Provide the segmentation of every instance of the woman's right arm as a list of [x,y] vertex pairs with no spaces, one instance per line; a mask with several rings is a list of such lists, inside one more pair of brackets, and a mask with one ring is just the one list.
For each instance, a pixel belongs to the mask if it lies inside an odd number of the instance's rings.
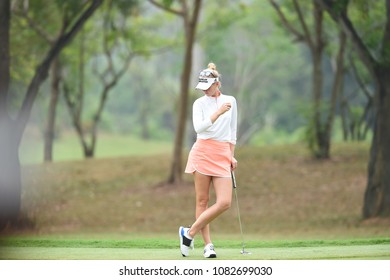
[[195,101],[193,105],[193,125],[196,132],[197,133],[201,133],[208,129],[208,128],[212,126],[213,123],[211,119],[206,117],[205,119],[205,117],[200,103],[196,101]]
[[231,107],[231,103],[225,103],[215,112],[208,118],[204,116],[203,111],[199,102],[194,102],[193,107],[193,123],[196,133],[200,133],[206,130],[223,114],[228,111]]

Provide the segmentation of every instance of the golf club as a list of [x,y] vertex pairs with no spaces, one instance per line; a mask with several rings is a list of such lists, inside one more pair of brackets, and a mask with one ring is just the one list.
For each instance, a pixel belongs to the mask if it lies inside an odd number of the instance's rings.
[[240,215],[238,198],[237,193],[237,186],[234,172],[232,171],[231,170],[231,175],[232,179],[233,187],[235,195],[236,203],[237,207],[238,219],[240,228],[242,243],[242,247],[241,254],[251,254],[251,253],[245,250],[245,245],[242,226]]

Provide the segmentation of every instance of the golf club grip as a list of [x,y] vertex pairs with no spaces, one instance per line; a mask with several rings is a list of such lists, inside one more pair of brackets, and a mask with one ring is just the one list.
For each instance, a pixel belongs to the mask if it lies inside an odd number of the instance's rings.
[[235,190],[237,186],[236,185],[236,181],[234,171],[231,171],[231,174],[233,187]]

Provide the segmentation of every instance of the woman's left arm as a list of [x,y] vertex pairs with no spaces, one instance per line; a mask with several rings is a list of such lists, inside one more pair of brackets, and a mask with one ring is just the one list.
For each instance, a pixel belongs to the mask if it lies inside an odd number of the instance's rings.
[[235,98],[233,96],[232,98],[232,102],[231,110],[232,108],[231,115],[230,127],[231,133],[231,138],[230,142],[233,144],[236,144],[237,138],[237,120],[238,116],[237,109],[237,103]]
[[237,166],[237,161],[234,156],[235,149],[235,145],[237,140],[237,115],[238,117],[237,110],[237,105],[236,100],[233,96],[232,101],[232,105],[231,120],[230,127],[231,131],[231,135],[230,148],[232,156],[232,170],[234,170]]
[[232,158],[231,162],[231,166],[232,170],[236,169],[237,167],[238,162],[237,161],[234,156],[235,146],[234,144],[230,143],[230,147]]

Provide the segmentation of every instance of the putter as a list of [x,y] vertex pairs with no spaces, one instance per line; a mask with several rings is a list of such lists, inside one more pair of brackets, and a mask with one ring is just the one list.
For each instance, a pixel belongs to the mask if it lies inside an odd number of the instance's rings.
[[235,176],[233,171],[231,171],[231,175],[232,179],[233,187],[235,195],[236,203],[237,207],[238,219],[240,228],[242,243],[242,249],[240,253],[246,255],[251,253],[245,250],[245,245],[242,226],[240,215],[238,198],[237,193],[237,186]]

